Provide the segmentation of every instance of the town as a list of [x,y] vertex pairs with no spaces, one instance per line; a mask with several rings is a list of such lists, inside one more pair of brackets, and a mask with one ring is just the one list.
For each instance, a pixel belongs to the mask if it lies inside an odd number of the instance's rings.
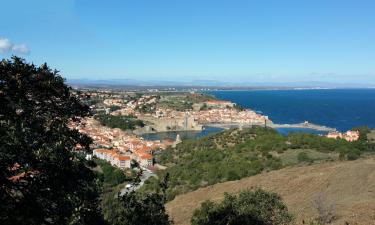
[[[174,147],[182,141],[179,136],[174,140],[170,139],[158,140],[144,140],[140,135],[146,133],[152,133],[172,131],[199,131],[210,125],[223,126],[229,125],[246,126],[258,125],[262,126],[267,124],[274,125],[270,119],[265,115],[261,115],[250,109],[241,109],[237,107],[235,103],[216,99],[209,95],[203,93],[187,92],[145,92],[141,93],[131,92],[115,92],[111,90],[101,90],[89,91],[85,90],[80,96],[89,96],[89,102],[90,107],[94,113],[93,117],[84,119],[80,124],[71,124],[71,127],[89,136],[93,139],[93,156],[106,161],[112,165],[122,169],[128,169],[136,165],[146,169],[155,170],[154,163],[154,157],[155,153],[162,151],[169,146]],[[96,119],[95,115],[108,116],[116,118],[132,118],[142,121],[142,126],[136,126],[132,129],[121,129],[117,127],[108,127],[104,125]],[[327,138],[342,139],[351,142],[355,141],[359,139],[359,131],[349,131],[342,133],[335,131],[331,131],[326,136]],[[305,121],[304,126],[309,123]]]
[[[272,122],[267,117],[248,109],[238,109],[235,104],[229,101],[218,100],[209,95],[198,93],[164,93],[160,94],[150,93],[143,93],[125,92],[118,93],[107,90],[99,91],[101,90],[89,91],[80,92],[81,97],[90,97],[86,101],[94,113],[94,117],[86,118],[79,123],[71,123],[69,127],[89,136],[93,139],[93,156],[106,161],[112,165],[122,169],[129,169],[134,164],[146,169],[153,169],[155,152],[164,150],[169,146],[174,146],[182,141],[179,136],[174,140],[169,139],[159,140],[145,140],[138,134],[153,132],[202,130],[205,125],[212,124],[231,124],[262,125],[267,122]],[[126,117],[130,116],[145,122],[143,127],[138,126],[133,130],[124,130],[115,127],[113,128],[105,126],[96,119],[95,115],[100,115],[118,117]]]
[[173,143],[166,140],[164,142],[158,141],[147,141],[132,134],[130,134],[118,128],[113,129],[100,125],[99,122],[92,118],[82,120],[79,124],[70,123],[70,128],[75,129],[89,136],[93,139],[93,145],[91,146],[93,150],[93,155],[108,162],[112,165],[122,169],[131,168],[131,161],[137,163],[142,167],[146,168],[153,165],[153,159],[152,155],[154,151],[165,148]]

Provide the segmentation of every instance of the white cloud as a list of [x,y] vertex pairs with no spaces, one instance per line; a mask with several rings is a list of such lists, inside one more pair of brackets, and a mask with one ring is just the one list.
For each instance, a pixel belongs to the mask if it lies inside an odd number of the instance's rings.
[[29,54],[30,51],[26,44],[16,44],[12,43],[9,39],[0,37],[0,54],[4,54],[8,53],[15,54]]
[[11,43],[9,39],[4,38],[0,38],[0,53],[4,53],[9,52],[12,48],[13,44]]
[[23,54],[29,54],[30,50],[28,48],[25,44],[19,44],[17,45],[13,45],[12,50],[13,52]]

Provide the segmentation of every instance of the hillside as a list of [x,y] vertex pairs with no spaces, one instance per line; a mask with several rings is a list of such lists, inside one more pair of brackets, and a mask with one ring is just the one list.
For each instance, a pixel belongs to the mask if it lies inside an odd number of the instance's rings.
[[[369,152],[373,146],[366,142],[366,139],[353,142],[349,142],[339,139],[331,139],[313,134],[295,133],[284,136],[272,129],[260,127],[254,127],[246,129],[232,129],[212,135],[196,140],[188,140],[181,143],[174,148],[170,147],[160,153],[156,158],[156,162],[167,167],[167,169],[158,173],[159,178],[169,173],[169,186],[167,190],[167,200],[170,201],[177,195],[189,192],[208,186],[229,181],[239,180],[243,178],[252,176],[266,171],[277,170],[288,166],[293,165],[342,159],[354,160],[358,158],[364,153]],[[154,191],[154,188],[157,183],[157,179],[149,179],[145,184],[142,189],[146,191]]]
[[313,202],[319,194],[325,196],[327,204],[334,204],[337,217],[333,224],[345,224],[346,220],[350,224],[375,224],[375,158],[367,158],[354,161],[336,162],[332,162],[300,167],[291,167],[260,174],[240,180],[216,184],[212,186],[205,187],[189,193],[177,196],[174,200],[166,204],[167,211],[173,219],[176,224],[189,224],[192,213],[204,201],[209,199],[215,201],[222,200],[224,192],[235,193],[241,190],[254,187],[261,187],[267,190],[276,192],[281,195],[288,208],[296,217],[295,224],[302,224],[302,218],[306,221],[317,216],[317,212],[313,206]]

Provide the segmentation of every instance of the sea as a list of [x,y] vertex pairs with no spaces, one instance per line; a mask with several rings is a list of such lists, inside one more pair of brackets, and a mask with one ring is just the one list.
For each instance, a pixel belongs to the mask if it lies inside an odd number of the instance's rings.
[[[231,101],[244,108],[248,108],[254,110],[260,114],[266,115],[275,123],[284,124],[286,123],[291,124],[300,123],[306,121],[317,124],[335,128],[339,131],[345,131],[357,126],[361,126],[365,125],[375,129],[375,89],[304,89],[302,90],[248,90],[244,91],[238,90],[232,91],[210,91],[206,93],[213,95],[219,99]],[[221,131],[221,129],[206,127],[202,132],[169,132],[163,136],[168,135],[169,138],[175,138],[178,133],[184,139],[198,138],[213,133]],[[309,129],[280,128],[282,129],[277,129],[279,133],[285,135],[291,132],[305,132],[317,134],[325,134],[321,132]],[[143,136],[145,138],[154,140],[162,137],[160,133]]]

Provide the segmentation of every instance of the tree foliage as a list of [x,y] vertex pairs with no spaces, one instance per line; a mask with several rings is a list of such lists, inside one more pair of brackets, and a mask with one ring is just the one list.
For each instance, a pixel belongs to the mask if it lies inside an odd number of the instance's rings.
[[112,128],[119,128],[123,130],[133,130],[137,127],[142,127],[145,125],[142,120],[139,120],[132,116],[117,116],[101,114],[99,114],[94,117],[103,125]]
[[[165,191],[167,187],[168,183],[168,177],[167,175],[163,181],[159,183],[159,191],[152,193],[138,193],[133,190],[125,193],[112,201],[110,206],[112,211],[108,213],[106,218],[109,223],[115,225],[166,225],[173,224],[169,217],[166,213],[164,205],[166,201],[165,195]],[[138,185],[139,180],[133,183],[134,186]]]
[[102,171],[103,172],[98,175],[101,179],[102,183],[104,187],[113,187],[122,183],[126,181],[127,180],[131,180],[131,178],[128,178],[124,172],[120,169],[114,167],[109,163],[103,160],[99,159],[94,159],[94,162],[98,165],[99,165]]
[[284,225],[292,223],[292,216],[288,211],[287,207],[282,201],[280,196],[275,193],[267,192],[261,189],[257,189],[254,191],[243,191],[237,196],[231,195],[226,193],[223,201],[219,203],[216,203],[209,201],[204,202],[199,209],[195,210],[191,220],[192,225]]
[[71,130],[66,126],[69,121],[77,121],[82,117],[89,115],[89,109],[77,97],[72,95],[61,76],[44,64],[39,67],[29,64],[16,56],[9,60],[1,60],[0,65],[0,165],[0,224],[97,224],[101,222],[98,204],[98,194],[95,174],[86,166],[84,158],[76,153],[77,144],[82,147],[82,151],[89,151],[90,139],[76,130]]

